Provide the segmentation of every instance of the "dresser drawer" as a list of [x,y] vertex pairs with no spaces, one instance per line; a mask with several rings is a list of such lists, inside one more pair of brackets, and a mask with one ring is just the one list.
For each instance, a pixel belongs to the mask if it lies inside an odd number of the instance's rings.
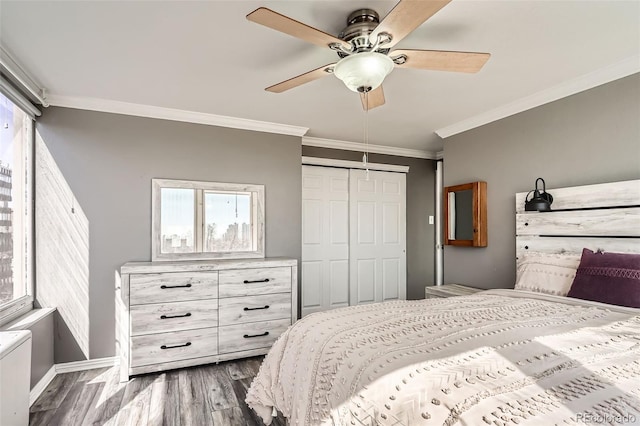
[[269,348],[275,341],[292,323],[288,318],[283,320],[277,320],[229,326],[219,327],[219,353],[228,353],[254,349],[263,348]]
[[191,330],[135,336],[131,337],[131,367],[135,367],[214,355],[218,353],[217,349],[218,339],[218,328],[204,328],[206,329]]
[[218,272],[176,272],[174,273],[136,274],[130,275],[130,305],[206,299],[218,298]]
[[261,294],[291,292],[291,267],[279,267],[277,268],[243,269],[241,270],[224,270],[219,272],[220,288],[220,298],[226,297],[243,296]]
[[291,293],[279,293],[275,294],[269,294],[219,299],[219,323],[221,326],[252,322],[273,320],[278,319],[291,319]]
[[131,306],[130,312],[131,316],[131,335],[135,335],[175,331],[210,327],[218,325],[218,299],[207,299],[203,300],[157,304],[151,304]]

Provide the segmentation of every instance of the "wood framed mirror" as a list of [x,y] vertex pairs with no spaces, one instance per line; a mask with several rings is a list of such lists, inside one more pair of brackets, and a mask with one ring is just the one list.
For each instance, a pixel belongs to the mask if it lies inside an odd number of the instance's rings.
[[263,258],[265,251],[265,189],[263,185],[162,179],[152,179],[152,261]]
[[446,187],[444,189],[444,237],[446,245],[477,247],[487,247],[487,227],[486,182],[478,181],[470,183]]

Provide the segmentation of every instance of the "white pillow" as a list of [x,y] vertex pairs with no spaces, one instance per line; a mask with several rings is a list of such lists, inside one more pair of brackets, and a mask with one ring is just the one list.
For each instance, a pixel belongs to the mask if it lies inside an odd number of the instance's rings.
[[530,291],[562,296],[566,296],[571,288],[578,267],[580,262],[580,256],[576,255],[562,255],[533,254],[524,256],[518,260],[515,289]]

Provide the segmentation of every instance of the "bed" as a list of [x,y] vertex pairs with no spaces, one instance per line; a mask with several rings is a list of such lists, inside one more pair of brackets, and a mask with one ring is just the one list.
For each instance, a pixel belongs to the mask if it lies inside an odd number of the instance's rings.
[[[629,286],[640,285],[640,264],[631,253],[638,252],[640,181],[625,182],[550,190],[556,199],[553,213],[522,213],[523,194],[517,194],[516,247],[518,262],[518,290],[490,290],[469,296],[415,301],[396,301],[345,308],[309,315],[296,323],[278,339],[265,359],[248,392],[246,401],[269,425],[272,415],[280,411],[292,425],[395,425],[640,424],[640,303],[640,287],[627,287],[628,295],[616,294],[619,282]],[[622,260],[624,268],[599,269],[588,262],[598,258]],[[617,275],[595,280],[583,271],[615,270]],[[615,297],[617,304],[597,302],[598,297]],[[611,248],[619,253],[596,253]]]

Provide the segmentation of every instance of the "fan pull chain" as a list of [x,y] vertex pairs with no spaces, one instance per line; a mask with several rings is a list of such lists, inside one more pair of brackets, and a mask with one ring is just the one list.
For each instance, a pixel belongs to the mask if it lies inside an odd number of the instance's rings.
[[366,181],[369,181],[369,177],[368,156],[369,152],[368,147],[368,112],[369,108],[368,97],[369,91],[364,92],[365,106],[364,129],[364,137],[365,151],[363,155],[363,165],[365,168],[366,177]]

